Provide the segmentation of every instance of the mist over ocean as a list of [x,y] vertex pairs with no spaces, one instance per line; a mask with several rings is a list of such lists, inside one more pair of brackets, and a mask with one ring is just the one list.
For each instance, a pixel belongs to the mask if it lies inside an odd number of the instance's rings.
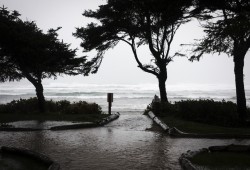
[[[100,104],[103,110],[103,111],[107,111],[107,93],[114,93],[114,101],[112,107],[112,111],[127,111],[125,112],[143,111],[146,107],[152,100],[155,94],[159,95],[158,88],[157,84],[124,85],[120,84],[107,84],[103,85],[93,84],[65,84],[52,83],[44,85],[44,94],[47,99],[56,100],[54,101],[61,100],[77,101],[81,100],[89,102],[94,102]],[[225,100],[228,101],[236,102],[235,87],[232,85],[202,85],[185,84],[181,85],[166,85],[167,90],[168,94],[168,99],[172,102],[181,100],[194,99],[213,99],[217,101]],[[0,84],[0,104],[5,103],[22,98],[24,99],[32,97],[35,97],[35,88],[31,85],[12,85],[2,83],[4,84]],[[250,86],[245,86],[247,103],[248,107],[250,107]]]

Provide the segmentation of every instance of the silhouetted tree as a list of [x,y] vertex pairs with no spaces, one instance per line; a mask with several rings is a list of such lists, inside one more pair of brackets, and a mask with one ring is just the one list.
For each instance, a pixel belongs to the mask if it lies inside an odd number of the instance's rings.
[[[194,51],[195,55],[191,57],[191,60],[198,59],[205,53],[225,53],[233,57],[234,62],[235,66],[234,69],[236,86],[237,104],[237,108],[240,120],[245,120],[247,116],[246,113],[246,101],[244,85],[244,76],[243,72],[244,64],[244,59],[250,47],[250,0],[196,0],[196,7],[193,13],[199,13],[201,18],[205,23],[203,25],[206,36],[198,43],[196,48]],[[210,17],[205,17],[206,21],[202,16],[208,16]]]
[[70,75],[75,75],[81,73],[81,68],[85,62],[85,57],[76,58],[75,49],[73,50],[69,49],[69,44],[64,43],[58,39],[57,29],[50,29],[47,34],[43,33],[34,22],[24,21],[21,20],[17,11],[10,12],[4,7],[0,9],[0,82],[13,81],[18,81],[26,77],[35,87],[38,100],[39,108],[41,112],[45,112],[45,99],[43,93],[42,79],[47,78],[57,78],[57,75],[65,74]]
[[[166,92],[165,83],[167,79],[167,66],[177,54],[175,55],[170,55],[171,44],[175,34],[180,25],[188,21],[188,10],[192,2],[188,0],[177,0],[173,1],[167,0],[142,0],[144,1],[136,0],[108,0],[106,5],[101,5],[98,10],[94,11],[91,10],[83,12],[83,16],[93,18],[98,20],[98,23],[91,23],[84,27],[78,28],[74,36],[82,39],[81,46],[88,52],[93,50],[97,50],[97,56],[93,59],[91,64],[95,63],[95,67],[88,71],[96,73],[102,61],[104,53],[109,49],[114,47],[118,42],[122,41],[128,44],[131,48],[134,56],[139,68],[148,73],[152,74],[158,78],[161,101],[166,102],[168,101]],[[150,64],[142,64],[138,55],[138,48],[142,45],[147,45],[153,57]]]

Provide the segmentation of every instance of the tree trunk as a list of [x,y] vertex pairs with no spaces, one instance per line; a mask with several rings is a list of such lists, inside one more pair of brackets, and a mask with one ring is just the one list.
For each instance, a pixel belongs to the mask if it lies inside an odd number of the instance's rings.
[[166,64],[163,63],[160,68],[160,72],[158,76],[157,76],[159,84],[160,95],[161,101],[162,103],[167,102],[168,102],[166,90],[166,85],[165,85],[167,78],[167,71]]
[[239,118],[243,121],[245,121],[247,117],[246,112],[246,101],[244,85],[244,76],[243,72],[244,64],[244,55],[242,58],[241,56],[239,57],[234,56],[235,58],[234,60],[235,66],[234,70],[235,74],[236,92],[237,100],[237,111],[239,115]]
[[37,98],[38,98],[38,105],[40,112],[45,112],[45,98],[43,92],[43,86],[41,82],[40,82],[35,85]]

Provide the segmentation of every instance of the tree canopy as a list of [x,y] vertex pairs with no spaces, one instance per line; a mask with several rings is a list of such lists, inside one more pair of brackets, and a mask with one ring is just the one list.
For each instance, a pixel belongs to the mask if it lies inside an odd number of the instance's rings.
[[196,9],[192,12],[201,14],[201,16],[209,15],[210,20],[203,20],[201,17],[204,30],[206,34],[195,46],[194,55],[189,59],[194,60],[199,60],[201,56],[205,53],[225,53],[233,57],[235,65],[234,71],[235,73],[236,90],[237,102],[237,107],[239,116],[242,120],[246,120],[246,101],[244,85],[244,75],[243,71],[244,65],[244,59],[250,47],[250,1],[246,0],[197,0],[196,5]]
[[210,15],[210,19],[208,21],[206,17],[205,23],[202,23],[203,28],[206,35],[197,45],[197,47],[194,52],[198,55],[194,55],[192,59],[198,59],[204,53],[225,53],[231,56],[235,56],[236,48],[241,48],[241,51],[246,54],[250,46],[250,1],[246,0],[202,0],[198,0],[197,5],[196,12],[202,13],[206,15]]
[[[180,25],[188,21],[189,21],[188,12],[192,2],[188,0],[178,0],[174,1],[166,0],[161,0],[157,1],[151,0],[146,0],[142,1],[138,0],[108,0],[106,5],[101,5],[97,11],[90,10],[83,13],[83,16],[96,19],[98,22],[88,24],[86,27],[77,28],[77,32],[73,34],[78,38],[82,39],[81,45],[85,50],[87,52],[93,50],[97,50],[97,56],[92,61],[95,65],[91,71],[95,73],[100,65],[102,61],[105,51],[116,46],[121,41],[127,43],[131,48],[139,68],[146,72],[154,75],[158,78],[159,82],[161,98],[163,101],[167,101],[165,86],[165,82],[167,78],[167,72],[166,67],[177,54],[173,55],[170,55],[171,44],[175,34]],[[141,63],[137,49],[143,45],[147,45],[153,57],[150,63]]]
[[76,49],[69,49],[70,45],[58,39],[57,31],[61,28],[51,29],[46,33],[42,32],[33,21],[23,21],[19,18],[20,14],[16,11],[10,12],[4,7],[0,9],[0,82],[11,81],[17,81],[26,78],[36,87],[37,95],[41,103],[44,100],[42,83],[42,79],[47,78],[57,78],[57,76],[62,74],[75,75],[83,73],[82,69],[86,61],[86,57],[76,57]]
[[10,12],[3,8],[2,8],[0,12],[0,47],[1,81],[8,81],[19,80],[25,77],[26,73],[27,74],[36,80],[36,79],[41,78],[49,78],[53,77],[56,78],[58,74],[66,74],[73,75],[78,74],[82,65],[86,61],[85,57],[76,58],[76,49],[72,50],[68,48],[70,45],[63,42],[59,40],[57,32],[60,28],[54,29],[50,29],[46,34],[41,31],[34,22],[24,21],[18,18],[19,15],[17,11]]

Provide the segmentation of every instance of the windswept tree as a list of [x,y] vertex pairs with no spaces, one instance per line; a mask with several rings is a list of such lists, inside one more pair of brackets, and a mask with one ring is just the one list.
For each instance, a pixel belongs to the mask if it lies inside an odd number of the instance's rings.
[[[246,101],[244,85],[244,75],[243,71],[244,65],[244,59],[250,47],[250,0],[197,0],[197,5],[193,13],[199,13],[201,18],[206,36],[202,39],[196,45],[196,49],[194,50],[194,54],[191,58],[191,60],[198,59],[205,53],[225,53],[228,55],[233,57],[234,63],[234,68],[236,88],[237,104],[237,111],[241,120],[245,120],[247,116],[246,113]],[[204,15],[206,20],[203,19]]]
[[57,30],[51,29],[45,35],[37,26],[34,22],[24,21],[21,20],[17,11],[10,12],[4,7],[0,9],[0,82],[13,81],[18,81],[25,78],[29,80],[35,87],[39,108],[41,112],[45,112],[45,100],[43,90],[42,80],[46,78],[57,78],[57,76],[63,74],[72,75],[76,75],[82,72],[81,69],[86,61],[85,57],[76,58],[76,50],[69,49],[69,45],[59,40],[58,37]]
[[[170,48],[176,32],[180,25],[188,21],[188,12],[191,5],[191,0],[177,0],[173,1],[167,0],[142,0],[144,1],[136,0],[108,0],[106,4],[99,7],[96,11],[91,10],[83,12],[83,16],[92,18],[97,20],[99,22],[89,24],[85,27],[78,28],[74,36],[83,40],[82,41],[81,46],[84,48],[85,52],[96,50],[97,54],[90,63],[96,65],[89,71],[95,73],[97,70],[101,63],[105,52],[117,45],[120,41],[124,42],[130,46],[137,64],[140,69],[157,77],[159,86],[161,101],[166,103],[168,100],[165,85],[167,78],[167,66],[178,53],[170,55]],[[137,49],[143,45],[147,45],[152,55],[151,63],[145,64],[141,62]]]

